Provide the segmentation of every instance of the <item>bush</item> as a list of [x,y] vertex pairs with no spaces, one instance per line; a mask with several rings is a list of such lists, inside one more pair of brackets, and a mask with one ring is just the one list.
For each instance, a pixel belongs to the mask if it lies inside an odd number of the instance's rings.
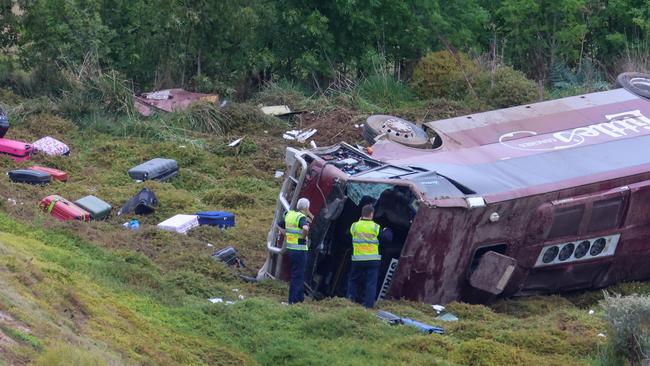
[[369,102],[383,108],[397,108],[406,104],[413,100],[413,93],[407,85],[391,76],[385,75],[374,75],[363,79],[357,88],[358,96],[365,99]]
[[537,87],[534,81],[527,79],[523,73],[508,66],[502,66],[497,68],[494,72],[485,72],[480,75],[479,80],[476,86],[476,91],[479,98],[483,100],[489,105],[496,108],[503,108],[525,104],[535,101],[538,97],[538,92]]
[[610,333],[610,339],[616,352],[622,354],[635,361],[643,359],[650,358],[650,296],[644,296],[634,295],[623,297],[619,295],[615,296],[606,295],[601,304],[604,310],[604,314],[605,320],[609,323]]
[[477,76],[479,71],[478,66],[473,63],[464,53],[458,53],[455,55],[448,51],[439,51],[430,53],[420,60],[414,70],[412,80],[412,86],[419,96],[423,98],[440,98],[463,99],[467,94],[469,90],[467,79],[471,83]]

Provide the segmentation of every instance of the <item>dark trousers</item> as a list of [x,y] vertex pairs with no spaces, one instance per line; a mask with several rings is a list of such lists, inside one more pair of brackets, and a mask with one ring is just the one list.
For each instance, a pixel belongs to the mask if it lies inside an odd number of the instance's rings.
[[[348,283],[347,298],[355,302],[363,304],[367,308],[373,308],[377,295],[377,286],[380,264],[381,261],[377,260],[372,260],[368,261],[351,261],[351,268]],[[363,292],[362,298],[359,295],[359,287]],[[362,302],[358,301],[363,298]]]
[[307,255],[307,251],[293,250],[288,250],[291,266],[291,275],[288,300],[289,304],[292,304],[304,301],[304,284],[306,264]]

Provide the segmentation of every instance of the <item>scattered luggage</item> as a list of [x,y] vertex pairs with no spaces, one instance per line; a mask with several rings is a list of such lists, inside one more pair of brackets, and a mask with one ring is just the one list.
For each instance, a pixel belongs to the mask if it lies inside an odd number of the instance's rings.
[[149,214],[155,211],[155,208],[158,204],[158,200],[154,192],[148,188],[144,188],[133,197],[119,210],[117,214],[118,216],[129,213],[133,212],[138,215],[144,215]]
[[9,120],[7,116],[2,108],[0,108],[0,138],[4,137],[6,134],[9,128]]
[[178,214],[156,225],[161,229],[169,231],[174,231],[178,233],[184,234],[191,229],[195,227],[199,226],[198,219],[199,218],[195,215]]
[[235,215],[232,213],[224,211],[206,211],[204,212],[197,212],[196,214],[198,217],[199,225],[217,226],[223,229],[224,228],[235,227]]
[[90,221],[91,217],[90,213],[73,203],[58,195],[51,195],[42,199],[39,206],[42,210],[52,215],[56,219],[60,221],[78,220],[83,221]]
[[33,143],[34,150],[38,152],[42,152],[50,156],[67,156],[70,152],[70,148],[64,143],[52,137],[49,136],[41,138]]
[[7,155],[14,160],[18,162],[28,160],[30,159],[33,152],[33,148],[32,145],[25,142],[13,140],[2,138],[0,138],[0,154],[3,154]]
[[16,169],[18,170],[13,170],[8,173],[9,177],[12,182],[20,183],[24,183],[38,185],[43,185],[51,183],[51,175],[45,172],[23,169]]
[[156,180],[165,181],[178,175],[178,165],[176,161],[172,159],[155,158],[130,169],[129,168],[128,174],[132,179],[141,181],[150,180]]
[[92,195],[90,195],[75,201],[76,205],[89,212],[94,220],[100,220],[106,218],[109,214],[112,208],[112,206],[106,202]]
[[66,182],[70,178],[69,177],[68,173],[57,169],[38,166],[32,166],[26,169],[47,173],[51,176],[52,180],[58,180],[56,181]]
[[224,248],[213,253],[211,257],[215,260],[221,261],[231,266],[235,266],[241,268],[245,267],[244,262],[238,257],[235,249],[231,246]]

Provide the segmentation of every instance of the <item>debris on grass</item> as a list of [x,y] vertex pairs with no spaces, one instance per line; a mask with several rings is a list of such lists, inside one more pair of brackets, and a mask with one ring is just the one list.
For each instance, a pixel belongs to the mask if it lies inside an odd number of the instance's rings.
[[241,144],[241,143],[243,139],[243,137],[238,139],[237,139],[233,141],[228,144],[229,147],[235,147]]
[[403,318],[396,315],[392,313],[385,311],[379,310],[377,313],[377,317],[386,322],[393,325],[406,325],[411,326],[416,328],[422,332],[427,334],[431,334],[435,333],[440,335],[444,334],[444,329],[440,327],[434,326],[429,325],[409,318]]
[[291,130],[287,131],[283,134],[283,138],[286,140],[294,141],[294,140],[299,142],[300,143],[305,143],[307,139],[308,139],[314,135],[315,135],[318,130],[316,129],[310,129],[305,131],[301,130]]

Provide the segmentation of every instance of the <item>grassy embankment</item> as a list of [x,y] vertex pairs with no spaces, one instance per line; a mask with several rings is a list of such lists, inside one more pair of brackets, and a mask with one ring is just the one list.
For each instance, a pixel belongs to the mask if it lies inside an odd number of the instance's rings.
[[[35,158],[37,163],[67,170],[72,176],[70,183],[38,187],[13,184],[1,178],[0,251],[0,364],[161,364],[366,365],[370,364],[529,365],[593,364],[603,361],[606,328],[596,304],[601,294],[596,292],[568,298],[553,296],[502,301],[490,307],[454,303],[448,308],[462,319],[455,323],[439,323],[429,305],[397,301],[378,303],[378,307],[428,323],[445,326],[448,335],[422,335],[412,328],[383,325],[372,313],[339,298],[289,307],[281,304],[286,295],[286,285],[275,282],[252,284],[239,281],[236,271],[208,258],[215,248],[234,244],[249,265],[248,275],[258,268],[264,257],[264,239],[271,219],[279,183],[272,178],[274,171],[282,167],[283,150],[279,122],[231,130],[231,136],[192,135],[194,139],[151,138],[133,131],[163,132],[163,125],[109,127],[118,122],[97,118],[94,123],[74,122],[48,114],[34,114],[18,117],[7,137],[32,141],[46,134],[61,138],[73,147],[73,155],[66,158]],[[168,183],[145,183],[157,193],[161,205],[154,215],[139,218],[144,226],[138,233],[125,230],[119,225],[127,219],[112,217],[107,222],[79,223],[59,223],[35,209],[40,198],[56,192],[72,200],[92,193],[118,207],[144,185],[132,182],[126,174],[127,168],[157,155],[178,159],[182,175]],[[157,231],[153,225],[177,213],[192,213],[201,209],[226,209],[237,213],[238,227],[224,232],[209,228],[195,229],[187,236]],[[246,134],[246,143],[237,151],[226,146],[229,139]],[[215,296],[236,301],[234,305],[210,304],[206,298]],[[3,157],[0,166],[5,170],[32,163],[17,164]],[[624,285],[616,289],[621,292],[644,291],[644,286]]]

